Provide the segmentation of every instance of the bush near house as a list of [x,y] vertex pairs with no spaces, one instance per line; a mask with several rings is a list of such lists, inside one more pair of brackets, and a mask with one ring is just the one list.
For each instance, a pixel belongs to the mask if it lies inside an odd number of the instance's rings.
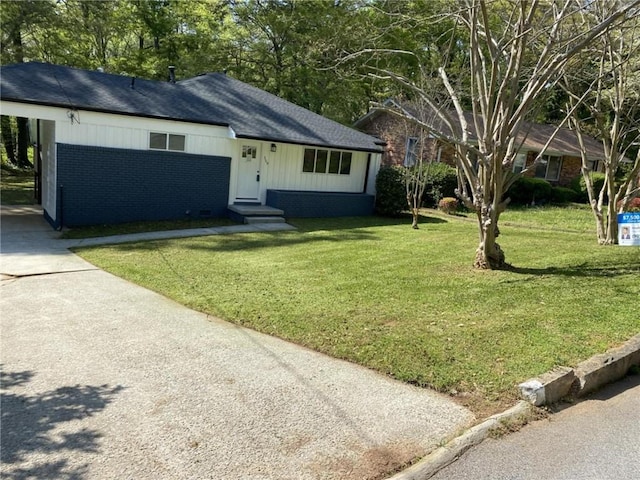
[[423,198],[423,205],[429,207],[434,207],[438,205],[440,200],[445,197],[455,197],[455,191],[458,185],[456,169],[449,165],[442,163],[432,163],[425,166],[424,168],[428,169],[425,192]]
[[[376,179],[376,188],[377,192],[376,203],[376,213],[385,216],[397,216],[403,211],[407,210],[406,190],[404,184],[404,166],[386,166],[381,168]],[[429,163],[422,167],[427,170],[425,191],[422,200],[425,207],[436,208],[443,197],[455,197],[455,191],[457,187],[457,176],[455,168],[443,163]]]
[[452,214],[458,209],[459,203],[457,199],[453,197],[443,197],[438,203],[438,208],[445,213]]
[[[629,205],[625,210],[625,211],[630,212],[640,212],[640,197],[637,197],[633,199]],[[618,210],[620,210],[622,202],[623,201],[619,201],[617,207]]]
[[549,182],[543,179],[527,177],[519,177],[507,192],[504,197],[511,197],[511,203],[517,205],[542,205],[548,203],[552,200],[552,196],[553,188]]
[[407,203],[406,190],[404,184],[404,178],[403,167],[397,166],[384,166],[379,171],[376,178],[376,202],[375,206],[376,212],[380,215],[394,217],[398,216],[408,208]]
[[573,189],[564,187],[553,187],[551,194],[551,201],[555,204],[564,204],[574,202],[576,202],[578,198],[578,195]]
[[[570,184],[571,189],[572,189],[577,193],[577,197],[576,201],[582,203],[588,203],[588,194],[583,176],[581,175],[572,180]],[[605,175],[601,173],[595,172],[590,174],[594,185],[594,192],[600,192],[604,183],[605,179]]]

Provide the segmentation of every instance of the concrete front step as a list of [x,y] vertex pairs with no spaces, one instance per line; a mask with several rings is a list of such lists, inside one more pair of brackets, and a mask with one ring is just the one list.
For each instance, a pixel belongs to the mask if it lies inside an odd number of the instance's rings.
[[247,224],[270,223],[285,223],[285,219],[280,216],[246,216],[244,219],[244,223]]
[[284,212],[283,210],[264,205],[229,205],[228,210],[237,214],[244,216],[283,216]]

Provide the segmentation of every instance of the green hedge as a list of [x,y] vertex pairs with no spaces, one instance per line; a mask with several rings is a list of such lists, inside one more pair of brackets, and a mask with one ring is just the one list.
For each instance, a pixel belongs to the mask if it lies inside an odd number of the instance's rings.
[[425,169],[428,169],[426,186],[423,198],[423,205],[430,207],[436,207],[441,199],[445,197],[456,197],[455,192],[458,186],[456,169],[449,165],[442,163],[432,163],[424,166]]
[[551,195],[551,202],[558,204],[563,204],[567,203],[576,202],[578,198],[578,195],[573,189],[564,187],[553,187]]
[[[406,190],[404,183],[404,167],[398,166],[385,166],[380,169],[376,179],[376,213],[385,216],[397,216],[403,211],[407,210]],[[427,171],[425,191],[422,200],[424,206],[435,208],[443,197],[455,197],[455,191],[457,187],[457,176],[455,168],[443,163],[433,163],[422,166]]]
[[376,178],[376,200],[375,205],[376,211],[379,215],[388,216],[399,216],[401,212],[407,210],[406,189],[404,185],[404,180],[403,167],[397,166],[383,166],[379,171]]
[[[575,201],[583,203],[588,203],[588,194],[585,183],[583,175],[580,175],[572,180],[570,187],[576,192],[577,196]],[[605,175],[602,173],[595,172],[590,174],[594,185],[594,191],[597,196],[604,184],[605,179]]]
[[519,177],[516,181],[510,188],[505,195],[505,197],[511,197],[511,204],[519,205],[544,204],[552,201],[552,196],[553,188],[549,182],[543,179],[528,177]]

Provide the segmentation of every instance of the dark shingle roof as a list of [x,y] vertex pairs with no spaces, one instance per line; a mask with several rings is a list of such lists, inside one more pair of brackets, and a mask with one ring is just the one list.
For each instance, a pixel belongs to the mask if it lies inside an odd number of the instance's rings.
[[266,92],[220,73],[206,74],[175,83],[148,80],[94,71],[82,70],[64,66],[32,62],[3,66],[0,71],[0,96],[3,100],[111,113],[232,127],[237,137],[299,144],[378,152],[382,150],[378,139],[323,117]]

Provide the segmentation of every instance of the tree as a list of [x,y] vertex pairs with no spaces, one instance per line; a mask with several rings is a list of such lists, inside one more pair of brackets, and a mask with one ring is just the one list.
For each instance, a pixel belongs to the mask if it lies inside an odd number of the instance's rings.
[[[595,221],[597,239],[600,244],[608,245],[617,243],[617,213],[623,211],[636,196],[640,195],[640,151],[637,144],[640,139],[640,78],[638,74],[640,67],[640,21],[636,15],[621,28],[609,30],[599,37],[587,51],[583,63],[565,74],[564,85],[569,94],[570,118],[581,146],[582,172]],[[596,191],[592,177],[592,161],[588,158],[584,147],[583,130],[590,127],[601,140],[604,154],[602,165],[605,180],[600,190]],[[596,23],[609,16],[620,2],[594,2],[583,16],[584,22]],[[585,63],[597,66],[597,69],[581,68]],[[616,177],[622,170],[622,178]],[[632,163],[628,156],[636,159]]]
[[[435,121],[427,122],[402,109],[396,109],[394,113],[415,122],[437,137],[453,146],[459,177],[458,195],[466,206],[476,213],[480,239],[474,262],[475,268],[492,269],[508,267],[504,254],[496,240],[499,234],[498,221],[510,201],[504,194],[521,174],[512,172],[515,159],[526,138],[526,120],[533,117],[569,63],[604,33],[623,24],[640,4],[637,0],[612,9],[607,16],[594,24],[578,30],[572,19],[586,7],[584,3],[571,0],[538,1],[530,0],[491,2],[484,0],[466,0],[462,2],[450,2],[446,18],[454,20],[450,44],[457,52],[464,46],[469,74],[468,84],[462,82],[459,75],[451,76],[447,59],[453,55],[444,55],[436,71],[421,63],[420,77],[426,88],[406,76],[387,69],[375,68],[376,74],[401,83],[413,97],[419,98],[432,109]],[[401,54],[421,59],[415,52],[393,51],[395,55]],[[543,150],[536,159],[533,168],[542,160]],[[454,73],[460,73],[456,63]]]
[[[49,2],[43,2],[29,0],[21,2],[0,2],[0,13],[2,20],[2,37],[0,43],[2,63],[23,63],[28,53],[25,47],[23,36],[32,28],[46,23],[51,17],[53,4]],[[23,117],[16,117],[16,141],[13,143],[13,129],[9,119],[3,116],[2,123],[3,138],[9,160],[19,168],[30,168],[31,164],[28,158],[29,138],[28,119]]]

